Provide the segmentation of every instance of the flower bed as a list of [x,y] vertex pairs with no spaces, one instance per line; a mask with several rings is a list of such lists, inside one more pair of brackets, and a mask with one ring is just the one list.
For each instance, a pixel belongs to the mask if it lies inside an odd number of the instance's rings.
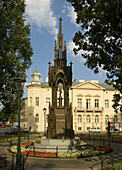
[[56,153],[42,152],[36,151],[34,152],[33,150],[27,151],[28,150],[21,152],[23,155],[34,156],[38,157],[42,157],[46,158],[46,157],[50,158],[54,158],[58,156],[57,155]]
[[100,146],[102,147],[97,146],[99,147],[94,147],[94,150],[101,151],[105,151],[103,152],[108,153],[112,151],[112,148],[108,146]]
[[41,140],[40,139],[36,139],[35,142],[37,143],[41,143]]
[[[23,146],[27,147],[35,144],[33,143],[35,142],[28,142],[24,143],[20,143],[21,146]],[[16,146],[18,145],[16,144],[15,144]]]
[[[31,150],[29,150],[28,146],[34,145],[34,142],[26,142],[28,143],[23,143],[19,144],[21,145],[21,154],[24,155],[33,156],[47,158],[47,157],[50,158],[57,158],[55,157],[60,158],[81,158],[85,157],[98,156],[98,155],[108,153],[112,151],[112,150],[113,149],[108,146],[100,146],[102,147],[97,146],[93,146],[93,149],[88,149],[80,151],[74,152],[64,152],[54,153],[46,152],[42,152]],[[17,153],[17,145],[13,145],[8,149],[12,152]],[[40,143],[41,141],[36,142],[35,140],[36,143]],[[89,146],[91,146],[90,144]]]

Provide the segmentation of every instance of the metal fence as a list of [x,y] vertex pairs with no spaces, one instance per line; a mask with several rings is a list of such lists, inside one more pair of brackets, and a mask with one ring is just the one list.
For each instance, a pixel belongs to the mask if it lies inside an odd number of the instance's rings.
[[[120,163],[122,160],[121,158],[116,156],[116,158],[113,153],[110,159],[110,157],[108,158],[109,157],[104,157],[104,159],[101,155],[101,158],[99,159],[101,159],[99,163],[96,163],[94,164],[90,167],[88,167],[92,170],[98,165],[100,165],[100,170],[115,170],[115,166],[116,160],[115,159],[119,160]],[[120,170],[119,168],[118,170]]]

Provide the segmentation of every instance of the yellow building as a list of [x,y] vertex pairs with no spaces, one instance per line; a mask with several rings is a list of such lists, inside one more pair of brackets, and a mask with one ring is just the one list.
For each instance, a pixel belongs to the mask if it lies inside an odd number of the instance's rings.
[[[79,80],[79,82],[73,82],[69,92],[70,103],[72,104],[73,124],[73,128],[75,133],[88,132],[89,128],[94,127],[100,127],[102,132],[106,131],[107,124],[108,120],[112,122],[118,122],[118,118],[112,106],[113,104],[112,99],[113,101],[113,95],[119,92],[111,86],[105,83],[100,83],[96,80],[86,81],[86,82],[83,80]],[[34,71],[31,75],[31,81],[27,86],[28,92],[28,96],[25,100],[25,108],[22,110],[21,115],[21,125],[26,127],[32,131],[35,131],[43,133],[46,132],[46,131],[48,124],[47,116],[49,112],[48,108],[52,98],[51,87],[49,87],[48,82],[43,83],[42,81],[41,83],[41,75],[38,71]]]

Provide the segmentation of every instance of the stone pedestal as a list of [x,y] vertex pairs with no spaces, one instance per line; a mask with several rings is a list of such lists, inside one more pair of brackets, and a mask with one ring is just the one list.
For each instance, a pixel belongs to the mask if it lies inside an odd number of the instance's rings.
[[55,107],[51,106],[49,109],[49,113],[50,113],[48,116],[48,123],[47,138],[52,139],[70,139],[74,138],[74,133],[72,125],[73,124],[73,120],[71,108],[70,106],[68,107]]
[[43,139],[42,138],[41,143],[37,143],[33,144],[35,145],[35,151],[46,152],[55,152],[53,153],[58,152],[56,153],[61,152],[65,152],[69,151],[70,152],[74,151],[78,151],[82,149],[81,145],[82,146],[87,144],[86,143],[77,139],[78,140],[72,139],[63,139],[65,140],[57,139]]

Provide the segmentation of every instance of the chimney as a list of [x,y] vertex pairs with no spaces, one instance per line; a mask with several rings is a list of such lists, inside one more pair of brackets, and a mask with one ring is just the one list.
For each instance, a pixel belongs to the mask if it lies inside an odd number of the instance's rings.
[[48,82],[48,77],[46,77],[46,82]]

